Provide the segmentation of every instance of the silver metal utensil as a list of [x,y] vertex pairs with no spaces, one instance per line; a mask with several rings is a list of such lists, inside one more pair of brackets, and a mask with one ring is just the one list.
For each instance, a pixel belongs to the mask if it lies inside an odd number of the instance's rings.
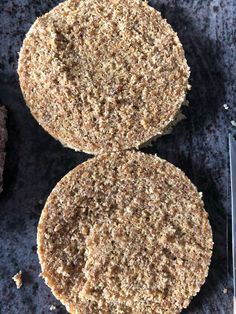
[[236,313],[236,141],[233,135],[231,133],[229,136],[229,145],[230,163],[230,167],[231,187],[231,199],[232,219],[232,246],[233,266],[233,273],[234,293],[234,313]]

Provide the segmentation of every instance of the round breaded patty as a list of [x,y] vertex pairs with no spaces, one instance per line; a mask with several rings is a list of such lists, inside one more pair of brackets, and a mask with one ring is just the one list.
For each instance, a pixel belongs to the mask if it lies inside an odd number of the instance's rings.
[[36,20],[25,39],[20,54],[18,70],[21,88],[26,102],[34,116],[43,127],[47,131],[66,146],[79,150],[92,153],[98,153],[122,150],[134,147],[138,147],[152,138],[165,133],[169,126],[176,122],[188,88],[189,69],[184,55],[184,51],[176,33],[161,15],[144,1],[140,0],[68,0],[58,6],[48,13]]
[[69,312],[86,314],[107,313],[143,314],[164,313],[178,313],[189,304],[192,297],[198,292],[208,273],[213,244],[211,227],[200,194],[183,172],[171,164],[157,157],[134,151],[120,152],[100,155],[80,165],[70,172],[56,185],[48,199],[41,216],[38,228],[38,252],[42,270],[42,275],[55,296],[64,304]]

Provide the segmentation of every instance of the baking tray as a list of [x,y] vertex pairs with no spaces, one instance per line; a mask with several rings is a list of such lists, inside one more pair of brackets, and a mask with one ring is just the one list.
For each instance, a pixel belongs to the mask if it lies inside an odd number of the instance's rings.
[[[160,0],[149,2],[158,9],[178,33],[186,52],[187,59],[192,71],[191,80],[192,89],[188,96],[190,106],[184,110],[187,119],[174,128],[174,132],[157,140],[152,147],[143,150],[148,153],[155,153],[180,167],[203,193],[206,209],[209,214],[214,236],[214,251],[208,279],[185,313],[232,313],[233,287],[230,246],[230,198],[227,133],[234,128],[229,121],[236,120],[235,104],[236,100],[235,28],[236,4],[234,0]],[[54,313],[65,313],[64,307],[57,302],[39,275],[40,269],[36,252],[36,228],[43,205],[52,188],[62,176],[78,164],[91,157],[82,153],[77,153],[63,147],[46,133],[36,122],[25,105],[20,90],[16,72],[18,53],[25,34],[36,18],[60,2],[55,0],[1,0],[0,5],[0,102],[8,108],[8,120],[9,140],[7,146],[7,155],[4,179],[4,191],[0,198],[0,313],[8,314],[49,313],[51,304],[56,306]],[[17,290],[11,277],[21,269],[23,273],[23,287]]]

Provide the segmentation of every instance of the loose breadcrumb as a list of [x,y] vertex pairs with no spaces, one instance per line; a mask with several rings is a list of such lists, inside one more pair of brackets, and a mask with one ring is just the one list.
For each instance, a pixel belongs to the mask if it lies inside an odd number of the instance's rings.
[[51,305],[49,309],[51,310],[49,311],[55,311],[56,310],[56,306],[52,305]]
[[22,271],[19,271],[19,272],[12,277],[12,278],[14,281],[18,290],[19,289],[22,287]]
[[223,106],[225,110],[228,110],[229,108],[227,104],[224,104]]
[[68,0],[55,8],[47,14],[37,19],[25,39],[20,54],[18,70],[21,88],[27,104],[35,118],[49,133],[65,145],[75,149],[93,153],[100,153],[108,151],[117,151],[139,146],[155,136],[165,134],[167,129],[176,118],[185,102],[186,91],[190,88],[188,81],[190,72],[185,57],[183,48],[176,33],[161,15],[144,1],[140,0],[125,0],[115,1],[101,0],[97,1],[91,0]]
[[227,288],[224,288],[223,291],[224,294],[227,294],[228,290]]
[[231,123],[233,127],[236,127],[236,121],[232,120]]
[[202,200],[197,190],[183,172],[169,163],[157,157],[144,154],[140,152],[125,151],[117,153],[99,155],[80,165],[65,176],[54,188],[45,205],[39,223],[37,240],[39,257],[42,269],[42,275],[54,294],[66,307],[70,313],[96,314],[100,313],[145,314],[179,313],[182,309],[187,307],[192,297],[197,294],[207,275],[212,253],[212,232]]

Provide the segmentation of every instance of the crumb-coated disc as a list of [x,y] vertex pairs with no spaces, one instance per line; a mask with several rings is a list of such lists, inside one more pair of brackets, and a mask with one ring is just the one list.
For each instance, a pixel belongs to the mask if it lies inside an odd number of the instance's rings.
[[140,0],[68,0],[36,20],[25,39],[20,54],[18,70],[21,88],[26,102],[35,118],[49,133],[68,147],[87,152],[98,153],[123,150],[128,148],[137,147],[155,137],[165,133],[173,123],[179,120],[180,109],[185,100],[186,92],[188,88],[189,69],[184,55],[184,51],[176,33],[161,15],[144,1]]
[[86,314],[107,313],[143,314],[160,313],[180,313],[182,309],[187,307],[192,297],[197,294],[207,275],[213,248],[212,232],[201,196],[183,172],[168,162],[157,157],[134,151],[126,151],[117,153],[103,154],[91,159],[72,170],[56,185],[45,204],[38,227],[38,252],[42,270],[42,275],[55,296],[64,304],[69,312]]

